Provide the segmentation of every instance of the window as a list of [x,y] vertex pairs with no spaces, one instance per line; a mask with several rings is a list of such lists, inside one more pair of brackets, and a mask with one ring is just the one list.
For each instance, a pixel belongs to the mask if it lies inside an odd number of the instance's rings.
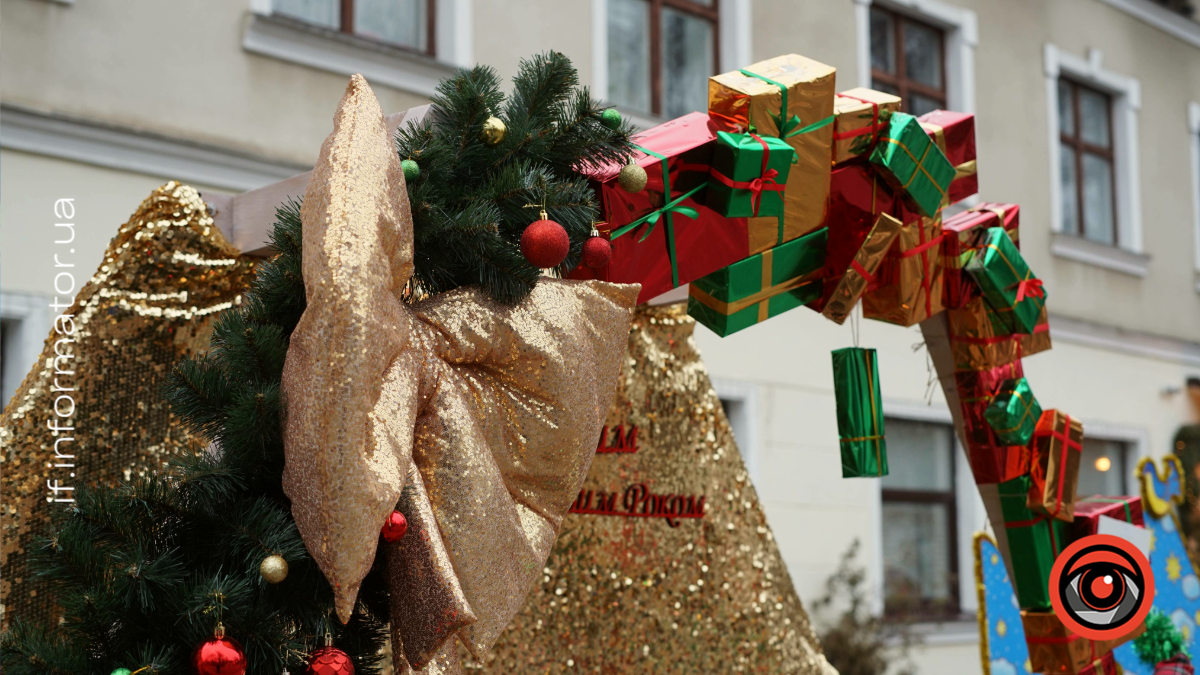
[[291,17],[319,26],[428,54],[433,55],[433,29],[435,0],[272,0],[271,8],[274,13]]
[[959,614],[959,590],[957,558],[957,526],[955,476],[955,439],[953,425],[888,418],[886,422],[890,474],[881,479],[884,586],[884,611],[886,615],[935,619],[955,617]]
[[903,111],[919,116],[933,110],[947,108],[945,54],[945,35],[941,29],[888,10],[872,6],[870,10],[870,55],[872,88],[901,96]]
[[1129,443],[1120,441],[1092,438],[1084,436],[1077,489],[1076,493],[1081,496],[1101,495],[1106,496],[1114,496],[1130,494],[1129,490],[1126,459],[1129,452]]
[[1060,139],[1060,179],[1062,194],[1062,224],[1064,232],[1109,245],[1117,245],[1116,208],[1111,102],[1110,95],[1065,78],[1058,80],[1058,116]]
[[[10,370],[14,365],[10,362],[15,354],[15,350],[9,345],[15,336],[16,321],[8,319],[0,319],[0,387],[10,379]],[[9,395],[5,392],[3,399],[0,403],[0,407],[7,406]]]
[[619,106],[669,118],[707,109],[708,79],[717,69],[718,0],[607,0],[608,70],[608,100]]

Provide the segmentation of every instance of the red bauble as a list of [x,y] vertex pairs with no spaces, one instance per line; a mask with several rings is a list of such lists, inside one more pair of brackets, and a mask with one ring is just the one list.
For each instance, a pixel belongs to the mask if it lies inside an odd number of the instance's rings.
[[240,644],[234,639],[222,636],[212,638],[201,644],[193,654],[193,670],[199,675],[245,675],[247,664],[245,654]]
[[612,257],[612,251],[611,244],[604,238],[597,236],[593,236],[585,241],[582,251],[582,262],[588,267],[594,269],[602,269],[608,266]]
[[405,517],[399,510],[394,510],[390,515],[381,532],[384,539],[388,542],[395,542],[401,539],[407,531],[407,522]]
[[346,653],[336,647],[327,646],[316,649],[311,655],[306,675],[354,675],[355,670],[352,662]]
[[543,269],[556,267],[567,257],[570,247],[570,239],[564,228],[559,224],[551,220],[543,219],[531,223],[524,231],[522,235],[520,245],[522,253],[526,260],[534,266]]

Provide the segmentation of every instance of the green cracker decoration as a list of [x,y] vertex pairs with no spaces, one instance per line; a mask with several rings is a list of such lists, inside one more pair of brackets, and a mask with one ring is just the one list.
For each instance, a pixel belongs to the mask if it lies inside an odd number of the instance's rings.
[[880,477],[888,474],[884,419],[879,382],[876,350],[853,347],[832,351],[837,416],[843,477]]

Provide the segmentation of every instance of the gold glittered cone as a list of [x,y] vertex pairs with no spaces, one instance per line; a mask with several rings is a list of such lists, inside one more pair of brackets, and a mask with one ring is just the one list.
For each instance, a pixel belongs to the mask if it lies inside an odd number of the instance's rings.
[[307,308],[291,338],[283,375],[285,466],[283,484],[304,543],[333,587],[339,619],[348,621],[362,580],[372,566],[382,525],[397,505],[409,519],[409,533],[387,549],[394,650],[419,669],[456,633],[474,654],[483,654],[522,604],[552,546],[562,519],[587,474],[598,434],[614,390],[638,287],[542,278],[527,299],[512,307],[495,303],[476,287],[460,288],[413,305],[404,304],[400,296],[412,273],[412,224],[403,174],[377,101],[363,77],[355,75],[342,99],[306,192],[302,211]]

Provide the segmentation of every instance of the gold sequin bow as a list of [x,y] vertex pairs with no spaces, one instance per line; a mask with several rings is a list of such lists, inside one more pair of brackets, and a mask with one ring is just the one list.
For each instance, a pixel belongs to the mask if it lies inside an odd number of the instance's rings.
[[639,286],[542,278],[528,298],[513,307],[492,302],[478,287],[465,287],[409,305],[400,296],[413,271],[412,221],[402,170],[376,97],[360,74],[353,76],[335,115],[333,132],[323,144],[303,201],[303,270],[308,306],[291,338],[282,383],[286,403],[284,487],[304,543],[333,587],[339,620],[349,621],[361,582],[372,566],[381,529],[394,507],[409,519],[409,532],[387,550],[394,648],[419,669],[456,633],[473,653],[483,654],[520,607],[543,566],[564,515],[585,479],[615,387]]

